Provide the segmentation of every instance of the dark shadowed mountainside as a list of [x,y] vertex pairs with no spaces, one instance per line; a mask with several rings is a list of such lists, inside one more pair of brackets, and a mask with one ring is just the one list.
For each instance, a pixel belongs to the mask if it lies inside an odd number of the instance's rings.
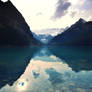
[[25,20],[21,14],[11,2],[10,0],[6,1],[8,2],[3,2],[0,0],[0,45],[38,45],[39,43],[33,36],[31,31],[30,30],[29,26],[28,25]]
[[86,21],[80,18],[79,21],[78,21],[65,31],[62,33],[58,35],[51,40],[49,44],[54,45],[92,45],[92,21],[90,21],[86,22]]

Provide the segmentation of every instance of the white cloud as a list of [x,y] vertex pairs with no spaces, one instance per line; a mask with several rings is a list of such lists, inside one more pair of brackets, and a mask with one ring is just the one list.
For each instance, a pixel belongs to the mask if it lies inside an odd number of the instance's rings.
[[38,34],[52,34],[50,35],[54,36],[64,31],[64,29],[62,28],[49,28],[51,29],[46,29],[38,30],[34,30],[34,32],[36,32]]
[[[68,7],[65,7],[67,8],[61,6],[62,3],[59,4],[59,8],[58,5],[56,10],[56,5],[58,1],[58,0],[26,0],[28,1],[24,0],[11,0],[12,2],[22,14],[29,25],[32,31],[37,32],[35,33],[39,33],[39,29],[41,33],[47,33],[47,30],[45,29],[52,28],[66,28],[68,26],[72,25],[74,23],[81,17],[87,20],[88,20],[92,19],[90,18],[92,13],[91,7],[92,1],[90,0],[64,0],[64,3],[65,1],[64,5]],[[55,21],[51,20],[51,18],[55,12],[56,15],[58,15],[57,9],[58,11],[60,7],[60,10],[62,10],[61,13],[59,11],[60,16],[56,16],[60,18],[59,19]],[[73,14],[75,15],[74,16],[72,15],[74,17],[71,17],[71,15],[73,12],[77,12]],[[52,34],[57,34],[57,31],[53,31],[54,33]],[[4,0],[2,1],[6,1],[8,0]],[[63,1],[63,0],[59,0],[59,1]],[[62,15],[63,13],[63,17],[61,17]],[[64,8],[64,12],[63,9],[63,7]],[[88,5],[88,10],[87,8]],[[40,16],[37,16],[38,15]],[[44,29],[46,30],[43,30]]]
[[58,0],[56,10],[54,15],[53,18],[55,19],[59,18],[58,19],[67,14],[68,13],[68,9],[71,5],[70,1],[69,3],[68,0]]

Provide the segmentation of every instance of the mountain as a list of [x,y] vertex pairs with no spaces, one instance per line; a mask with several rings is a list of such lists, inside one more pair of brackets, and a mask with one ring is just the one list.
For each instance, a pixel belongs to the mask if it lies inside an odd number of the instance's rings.
[[10,0],[9,0],[6,2],[4,2],[0,0],[0,45],[37,45],[39,44],[37,40],[33,37],[32,32],[31,32],[29,27],[25,20],[21,14],[12,3]]
[[69,28],[60,34],[56,36],[51,40],[49,44],[54,45],[92,45],[92,21],[89,21],[87,23],[84,19],[80,18],[79,21],[78,21]]
[[35,30],[34,30],[36,34],[49,34],[53,36],[57,36],[55,35],[59,34],[65,30],[64,28],[45,28],[47,29]]
[[37,34],[33,33],[33,36],[38,40],[45,44],[46,44],[54,37],[52,35],[48,34]]

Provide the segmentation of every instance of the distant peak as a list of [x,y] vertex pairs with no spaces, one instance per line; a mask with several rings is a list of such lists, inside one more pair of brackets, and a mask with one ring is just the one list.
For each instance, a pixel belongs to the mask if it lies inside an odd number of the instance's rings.
[[82,18],[80,18],[78,22],[83,23],[87,22]]
[[5,3],[11,1],[9,0],[0,0],[0,2]]
[[9,0],[0,0],[0,4],[2,5],[11,4],[13,3]]
[[11,0],[0,0],[0,8],[1,10],[3,6],[3,8],[10,7],[14,7],[13,2],[12,4]]

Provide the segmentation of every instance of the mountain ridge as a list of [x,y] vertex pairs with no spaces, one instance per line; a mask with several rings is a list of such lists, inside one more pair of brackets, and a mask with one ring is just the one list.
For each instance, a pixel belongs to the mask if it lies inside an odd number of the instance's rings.
[[90,21],[87,22],[83,19],[81,17],[78,21],[66,30],[60,34],[56,36],[51,40],[49,44],[52,45],[92,45],[92,22]]
[[33,36],[29,26],[28,25],[25,20],[21,13],[20,13],[12,3],[10,0],[9,0],[6,2],[4,2],[0,0],[0,45],[38,45],[39,43]]

